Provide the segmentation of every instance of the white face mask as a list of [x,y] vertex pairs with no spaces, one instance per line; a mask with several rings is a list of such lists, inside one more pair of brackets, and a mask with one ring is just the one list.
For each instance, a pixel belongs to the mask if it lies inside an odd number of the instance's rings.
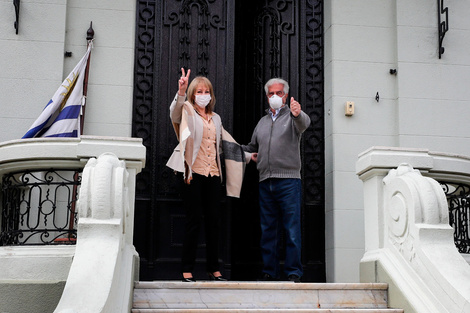
[[206,94],[204,95],[196,95],[195,97],[195,101],[198,106],[202,108],[204,108],[210,103],[211,99],[211,95],[210,94]]
[[282,97],[280,97],[275,94],[269,98],[269,102],[270,106],[273,110],[276,110],[282,107],[283,103]]

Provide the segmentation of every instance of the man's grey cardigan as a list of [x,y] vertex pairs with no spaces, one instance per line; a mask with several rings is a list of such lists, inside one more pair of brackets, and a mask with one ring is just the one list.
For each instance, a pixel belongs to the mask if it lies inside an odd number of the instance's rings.
[[241,146],[245,152],[258,152],[257,167],[259,174],[259,182],[269,178],[301,178],[300,173],[301,166],[300,143],[302,133],[307,129],[311,122],[310,118],[303,110],[296,118],[291,114],[289,106],[285,105],[281,109],[277,117],[274,122],[268,108],[266,115],[260,119],[253,133],[250,144]]

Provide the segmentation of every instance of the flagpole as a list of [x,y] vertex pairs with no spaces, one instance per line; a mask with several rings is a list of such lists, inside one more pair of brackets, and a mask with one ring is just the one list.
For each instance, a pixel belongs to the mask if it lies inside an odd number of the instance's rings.
[[[69,229],[68,240],[71,241],[77,240],[72,235],[73,230],[75,226],[75,216],[77,200],[77,194],[78,188],[77,183],[82,179],[79,176],[79,172],[75,172],[73,179],[74,179],[74,183],[73,190],[71,206],[71,212],[69,220]],[[83,133],[83,128],[85,112],[86,101],[88,80],[90,59],[91,55],[91,50],[90,54],[87,60],[87,64],[86,66],[84,79],[83,94],[85,98],[85,101],[82,108],[82,114],[80,117],[80,135],[84,134]],[[94,31],[92,27],[92,22],[90,22],[90,27],[87,31],[87,50],[92,42],[94,35]]]
[[[87,91],[88,81],[89,71],[89,67],[91,56],[91,50],[88,58],[86,67],[83,85],[83,93],[85,100],[85,101],[82,108],[82,114],[80,118],[80,135],[84,134],[83,133],[84,123],[85,113],[86,103]],[[90,44],[92,44],[92,41],[94,37],[94,31],[92,27],[92,22],[91,20],[89,29],[87,31],[87,50]]]

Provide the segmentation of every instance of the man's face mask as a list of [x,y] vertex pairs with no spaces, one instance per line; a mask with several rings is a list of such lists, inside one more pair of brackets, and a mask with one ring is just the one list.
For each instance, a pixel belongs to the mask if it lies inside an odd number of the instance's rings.
[[282,97],[279,97],[279,96],[275,94],[269,98],[269,102],[270,106],[273,110],[276,110],[282,107],[283,103]]

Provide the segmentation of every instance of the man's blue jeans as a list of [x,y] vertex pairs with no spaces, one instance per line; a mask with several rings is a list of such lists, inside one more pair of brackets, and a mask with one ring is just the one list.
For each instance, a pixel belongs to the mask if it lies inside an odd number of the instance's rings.
[[279,278],[280,274],[279,257],[279,243],[282,226],[286,233],[286,252],[284,270],[287,276],[293,274],[297,275],[301,277],[303,273],[301,261],[301,179],[296,179],[270,178],[259,183],[260,223],[261,221],[261,250],[264,267],[263,272],[270,275],[274,278]]

